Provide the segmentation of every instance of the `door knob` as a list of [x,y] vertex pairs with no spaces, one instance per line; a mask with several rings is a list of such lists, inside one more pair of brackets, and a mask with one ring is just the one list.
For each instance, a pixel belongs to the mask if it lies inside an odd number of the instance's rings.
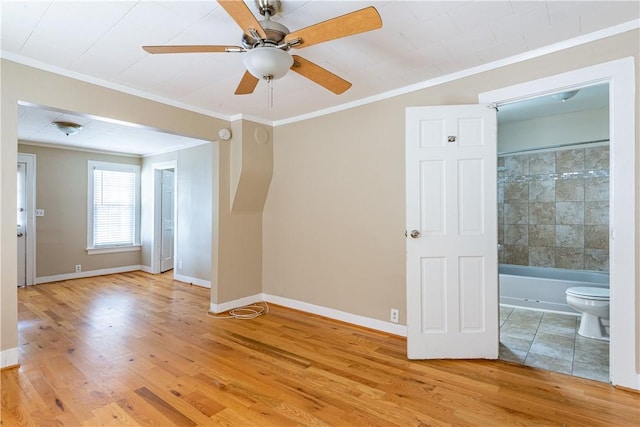
[[19,232],[17,233],[17,237],[22,237],[25,235],[23,233]]
[[415,239],[416,238],[420,237],[421,235],[420,231],[416,230],[412,230],[410,234],[411,237]]

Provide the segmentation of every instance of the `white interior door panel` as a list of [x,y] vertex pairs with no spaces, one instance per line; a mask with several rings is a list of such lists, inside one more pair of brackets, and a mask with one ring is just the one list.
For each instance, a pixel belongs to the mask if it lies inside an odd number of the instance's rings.
[[496,110],[478,105],[460,106],[416,107],[408,108],[406,115],[407,288],[408,330],[408,357],[413,359],[434,358],[497,358],[499,341],[498,304],[496,193]]

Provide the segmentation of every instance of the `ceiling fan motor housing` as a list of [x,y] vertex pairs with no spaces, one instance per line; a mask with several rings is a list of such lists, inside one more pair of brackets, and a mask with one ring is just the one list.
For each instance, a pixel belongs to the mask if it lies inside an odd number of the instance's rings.
[[254,0],[255,4],[261,15],[266,16],[273,16],[281,11],[281,0]]
[[[267,36],[268,39],[262,40],[243,34],[242,41],[242,45],[247,49],[251,49],[264,42],[269,44],[278,45],[282,44],[286,35],[290,33],[289,29],[280,23],[269,20],[264,20],[259,22]],[[287,46],[284,50],[289,50],[289,46]]]

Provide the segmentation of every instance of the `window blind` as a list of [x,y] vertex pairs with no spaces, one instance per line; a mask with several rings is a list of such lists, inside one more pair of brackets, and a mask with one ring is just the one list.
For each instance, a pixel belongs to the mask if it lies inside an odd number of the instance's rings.
[[103,170],[105,169],[94,168],[93,173],[93,247],[110,246],[135,245],[136,180],[136,173],[131,171]]

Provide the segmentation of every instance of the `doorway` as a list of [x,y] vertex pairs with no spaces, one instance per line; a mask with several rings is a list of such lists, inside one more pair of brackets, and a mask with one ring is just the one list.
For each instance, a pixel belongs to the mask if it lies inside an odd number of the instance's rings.
[[19,153],[17,160],[17,280],[17,286],[20,287],[35,284],[35,279],[35,167],[36,157],[32,154],[23,154]]
[[[599,339],[587,338],[578,331],[581,324],[579,314],[568,305],[565,290],[576,285],[608,290],[609,286],[609,138],[609,85],[604,83],[537,97],[500,106],[498,111],[498,244],[500,283],[500,359],[520,364],[594,380],[609,382],[609,351],[608,334]],[[608,328],[608,317],[601,320],[603,331]]]
[[175,238],[174,233],[175,228],[174,223],[174,169],[162,169],[160,178],[161,184],[161,216],[160,221],[162,225],[161,238],[161,248],[160,255],[161,273],[165,272],[174,268],[174,242]]
[[177,227],[177,182],[178,176],[177,161],[169,161],[153,164],[153,232],[151,268],[153,275],[172,270],[175,278],[176,266],[175,261],[178,257],[176,241]]
[[609,119],[611,136],[610,147],[611,162],[610,179],[611,203],[609,207],[610,229],[610,287],[611,291],[610,306],[610,381],[615,385],[636,389],[640,388],[640,377],[635,368],[638,355],[637,339],[635,335],[636,313],[636,289],[635,206],[636,184],[635,146],[634,65],[632,58],[626,58],[549,77],[480,94],[479,103],[498,105],[600,83],[608,83],[611,113]]

